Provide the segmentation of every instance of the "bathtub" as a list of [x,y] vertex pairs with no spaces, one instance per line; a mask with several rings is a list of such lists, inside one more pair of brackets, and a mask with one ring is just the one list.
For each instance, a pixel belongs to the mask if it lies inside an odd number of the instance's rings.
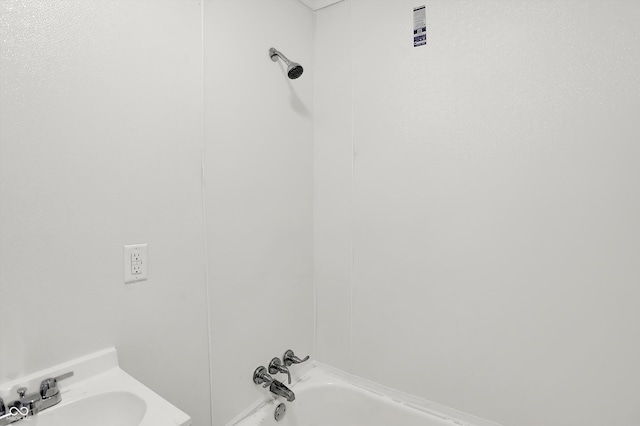
[[[290,388],[294,391],[296,397],[293,402],[288,402],[282,398],[269,395],[265,400],[259,401],[226,426],[455,426],[501,426],[501,425],[428,401],[377,384],[318,363],[313,363]],[[278,422],[274,415],[277,406],[283,402],[287,410]]]

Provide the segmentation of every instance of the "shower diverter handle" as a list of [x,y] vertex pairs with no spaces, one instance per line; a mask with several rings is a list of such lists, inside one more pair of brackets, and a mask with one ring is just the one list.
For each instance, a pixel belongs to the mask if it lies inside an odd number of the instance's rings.
[[298,364],[307,361],[309,358],[308,354],[304,359],[302,359],[298,358],[290,348],[289,350],[288,350],[284,353],[283,360],[284,365],[288,367],[292,365],[293,364]]
[[282,363],[279,358],[275,357],[271,361],[268,367],[268,370],[270,374],[275,374],[279,372],[284,373],[286,373],[288,378],[288,384],[291,384],[291,375],[289,369],[285,366]]

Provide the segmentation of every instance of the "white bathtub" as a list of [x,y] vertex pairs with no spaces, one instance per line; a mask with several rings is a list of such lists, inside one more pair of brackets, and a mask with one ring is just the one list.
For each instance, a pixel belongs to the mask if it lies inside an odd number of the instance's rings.
[[[317,363],[315,363],[300,379],[290,387],[295,393],[295,401],[289,402],[279,397],[259,402],[231,422],[226,426],[453,426],[501,426],[501,425],[428,401],[390,389]],[[286,413],[278,423],[274,417],[275,408],[283,401],[286,405]]]

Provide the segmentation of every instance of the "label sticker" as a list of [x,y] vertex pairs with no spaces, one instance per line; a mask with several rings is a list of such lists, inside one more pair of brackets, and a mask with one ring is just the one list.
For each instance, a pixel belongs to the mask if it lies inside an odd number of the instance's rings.
[[415,7],[413,9],[413,33],[414,47],[425,46],[427,42],[426,25],[426,11],[425,4],[421,6]]

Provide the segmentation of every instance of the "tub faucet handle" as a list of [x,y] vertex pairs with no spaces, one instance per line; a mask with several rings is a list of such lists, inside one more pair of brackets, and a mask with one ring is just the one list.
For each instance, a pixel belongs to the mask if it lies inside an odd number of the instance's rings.
[[254,371],[253,378],[253,382],[258,385],[262,384],[264,388],[268,388],[274,380],[267,372],[267,370],[264,366],[260,366]]
[[283,360],[284,364],[288,367],[292,365],[293,364],[298,364],[307,361],[309,358],[308,354],[304,359],[302,359],[298,358],[290,348],[289,350],[288,350],[284,353]]
[[268,370],[270,374],[277,374],[278,372],[285,373],[287,374],[288,378],[288,384],[291,384],[291,375],[289,369],[285,366],[282,363],[279,358],[275,357],[271,360],[271,361],[268,367]]

